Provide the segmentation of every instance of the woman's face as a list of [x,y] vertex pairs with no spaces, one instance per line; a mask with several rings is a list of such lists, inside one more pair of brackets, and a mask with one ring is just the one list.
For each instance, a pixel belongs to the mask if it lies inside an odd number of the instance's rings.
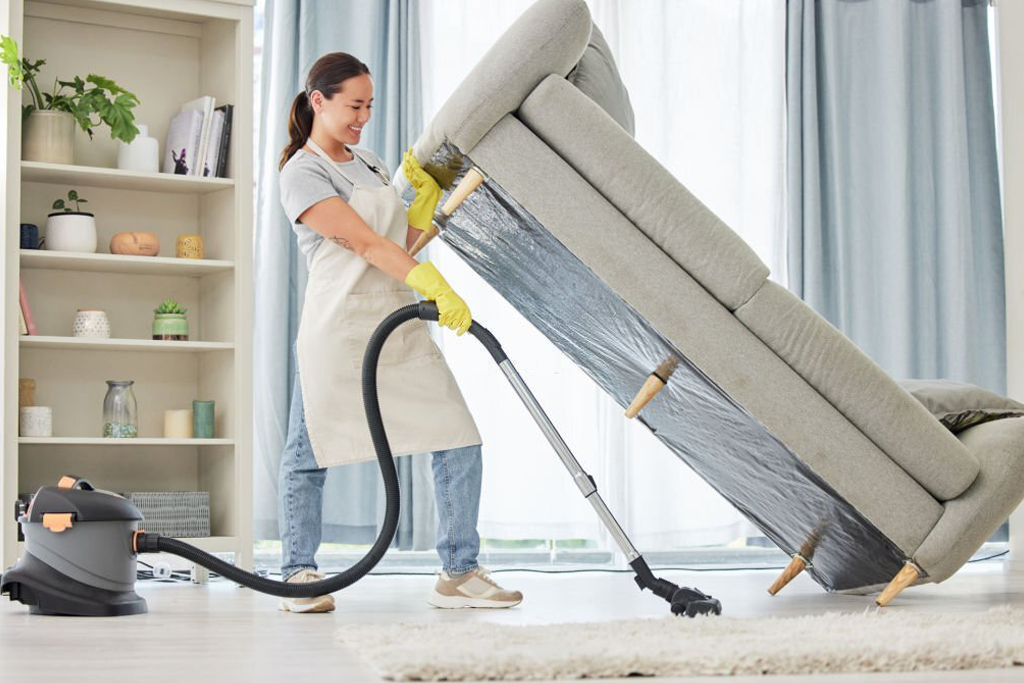
[[359,143],[363,126],[369,121],[371,114],[371,106],[373,98],[373,83],[369,75],[364,74],[343,80],[340,90],[330,99],[324,97],[322,92],[318,90],[312,91],[311,102],[314,110],[326,132],[335,139],[347,145],[355,145]]

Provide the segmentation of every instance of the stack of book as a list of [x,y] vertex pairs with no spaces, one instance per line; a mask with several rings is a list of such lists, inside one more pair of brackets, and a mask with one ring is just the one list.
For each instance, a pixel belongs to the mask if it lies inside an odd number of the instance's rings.
[[204,96],[183,104],[181,111],[172,118],[168,129],[162,170],[166,173],[204,177],[226,177],[233,105],[215,106],[215,97]]

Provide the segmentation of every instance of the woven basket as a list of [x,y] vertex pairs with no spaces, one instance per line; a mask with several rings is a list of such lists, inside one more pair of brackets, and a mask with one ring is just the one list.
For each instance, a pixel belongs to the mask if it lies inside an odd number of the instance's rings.
[[210,537],[210,499],[209,492],[135,492],[124,495],[142,513],[145,519],[140,525],[146,532],[179,538]]

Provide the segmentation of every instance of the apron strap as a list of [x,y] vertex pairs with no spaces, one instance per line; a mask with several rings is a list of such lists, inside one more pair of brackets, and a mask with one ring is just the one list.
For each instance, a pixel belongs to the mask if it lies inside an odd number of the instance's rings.
[[[329,168],[354,188],[357,184],[350,178],[338,167],[337,163],[327,155],[320,146],[310,138],[306,142],[314,152],[328,163]],[[380,168],[373,164],[364,156],[362,151],[353,147],[348,147],[355,157],[362,161],[364,165],[380,179],[385,186],[390,185],[390,180]]]

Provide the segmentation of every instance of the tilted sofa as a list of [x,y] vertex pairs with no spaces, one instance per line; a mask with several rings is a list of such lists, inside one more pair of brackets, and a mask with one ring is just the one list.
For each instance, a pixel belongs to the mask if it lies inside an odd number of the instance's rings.
[[783,582],[803,568],[827,590],[865,591],[889,585],[881,603],[912,582],[944,581],[962,566],[1024,498],[1024,419],[985,422],[954,435],[841,333],[786,289],[768,279],[769,271],[749,247],[631,137],[631,110],[607,49],[582,0],[542,0],[529,9],[490,50],[449,99],[413,147],[418,160],[450,191],[472,166],[487,177],[450,218],[440,237],[623,406],[630,404],[643,384],[663,386],[636,417],[794,559]]

